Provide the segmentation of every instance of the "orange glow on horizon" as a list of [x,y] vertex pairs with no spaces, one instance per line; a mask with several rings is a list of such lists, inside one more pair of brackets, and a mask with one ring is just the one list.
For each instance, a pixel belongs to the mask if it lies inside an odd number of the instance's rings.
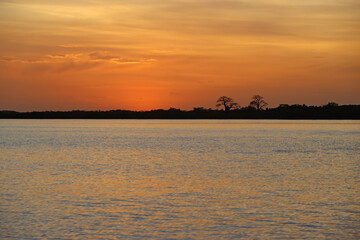
[[299,0],[289,1],[262,0],[228,1],[224,2],[214,1],[177,0],[168,2],[148,0],[121,2],[109,0],[85,2],[80,0],[68,1],[38,1],[13,0],[0,2],[0,109],[24,111],[43,110],[70,110],[74,109],[95,110],[119,109],[146,110],[172,107],[186,109],[197,107],[215,108],[217,97],[224,95],[231,97],[242,106],[246,106],[254,94],[262,94],[272,107],[282,103],[320,105],[332,101],[342,104],[360,104],[359,92],[360,88],[360,7],[355,1],[317,0],[306,2]]

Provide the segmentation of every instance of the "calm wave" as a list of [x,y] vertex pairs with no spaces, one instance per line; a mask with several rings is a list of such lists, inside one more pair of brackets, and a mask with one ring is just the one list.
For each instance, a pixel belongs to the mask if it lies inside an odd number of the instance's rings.
[[360,235],[360,195],[359,191],[360,121],[346,121],[192,120],[6,120],[0,120],[0,127],[0,224],[0,238],[29,239],[233,239],[237,238],[260,239],[358,239]]

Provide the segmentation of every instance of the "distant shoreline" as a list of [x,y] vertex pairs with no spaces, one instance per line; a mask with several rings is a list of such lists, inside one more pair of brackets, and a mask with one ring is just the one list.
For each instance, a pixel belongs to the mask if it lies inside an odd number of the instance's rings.
[[268,108],[264,110],[258,110],[249,107],[227,111],[201,108],[195,108],[189,111],[172,108],[166,110],[160,109],[148,111],[111,110],[107,111],[84,111],[80,110],[64,111],[45,111],[23,112],[4,110],[0,111],[0,119],[195,119],[255,119],[263,119],[306,120],[356,120],[360,119],[360,105],[320,106],[292,105],[283,104],[276,108]]

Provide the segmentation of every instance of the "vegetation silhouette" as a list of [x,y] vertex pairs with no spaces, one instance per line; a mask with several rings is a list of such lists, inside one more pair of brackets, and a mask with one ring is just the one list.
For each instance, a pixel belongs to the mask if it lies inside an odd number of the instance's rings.
[[332,102],[322,106],[311,106],[295,104],[293,105],[281,104],[277,107],[264,109],[267,104],[260,95],[255,95],[248,106],[241,108],[232,98],[224,96],[220,97],[217,101],[217,107],[224,107],[221,110],[201,107],[194,107],[193,110],[187,111],[175,108],[170,108],[167,110],[159,109],[148,111],[111,110],[109,111],[83,111],[79,110],[67,111],[48,111],[20,112],[4,110],[0,112],[0,119],[360,119],[360,105],[342,105]]
[[262,96],[258,95],[254,95],[252,98],[252,100],[249,105],[250,106],[254,107],[258,110],[263,110],[268,104],[269,103],[265,102],[264,98]]
[[224,109],[226,112],[231,110],[234,109],[238,109],[239,107],[239,106],[232,98],[225,96],[221,96],[217,101],[216,107],[224,107]]

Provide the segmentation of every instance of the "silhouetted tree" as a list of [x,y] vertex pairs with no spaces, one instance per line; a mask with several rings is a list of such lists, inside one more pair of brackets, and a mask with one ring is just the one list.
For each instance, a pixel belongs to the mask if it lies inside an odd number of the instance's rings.
[[242,111],[247,112],[255,112],[256,110],[256,108],[252,106],[248,105],[250,106],[248,106],[241,108]]
[[326,106],[325,104],[324,107],[334,107],[332,108],[337,107],[339,106],[337,103],[333,102],[329,102]]
[[279,104],[278,108],[287,108],[291,106],[288,104]]
[[230,111],[230,110],[239,108],[239,105],[235,102],[234,101],[232,98],[225,96],[221,96],[217,101],[217,105],[215,106],[219,107],[223,106],[225,110],[226,111]]
[[203,107],[194,107],[192,111],[201,112],[210,111],[213,109],[209,108],[207,109]]
[[264,110],[262,109],[268,105],[268,104],[269,103],[265,102],[263,97],[259,95],[255,95],[252,97],[252,101],[250,102],[250,106],[254,107],[258,110]]
[[174,112],[178,112],[182,110],[176,108],[171,107],[166,111]]

